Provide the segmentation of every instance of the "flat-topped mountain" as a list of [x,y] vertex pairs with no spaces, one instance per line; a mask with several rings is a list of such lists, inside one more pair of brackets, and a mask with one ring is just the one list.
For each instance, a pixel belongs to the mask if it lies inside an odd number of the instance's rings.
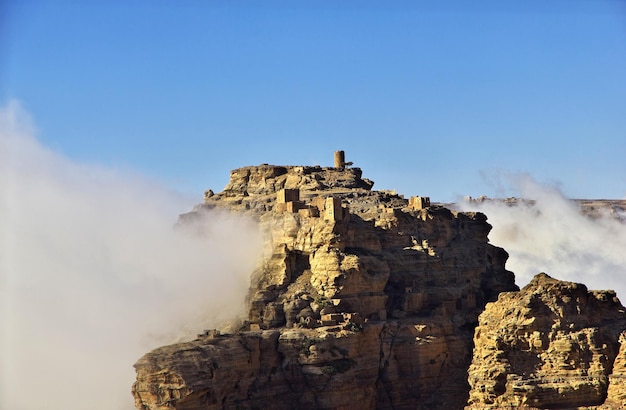
[[[232,170],[229,183],[221,193],[205,192],[205,201],[180,218],[180,225],[192,224],[202,213],[218,208],[256,218],[265,236],[265,251],[251,275],[247,317],[231,331],[210,330],[189,341],[155,349],[136,362],[137,380],[132,388],[137,409],[186,409],[257,408],[288,409],[299,408],[344,409],[407,408],[462,409],[470,398],[469,367],[480,367],[480,358],[472,357],[476,339],[474,331],[487,303],[496,301],[502,292],[518,292],[513,273],[506,270],[507,252],[488,243],[489,224],[484,213],[458,212],[430,203],[429,197],[403,197],[392,192],[372,190],[374,182],[363,178],[361,169],[347,167],[342,159],[332,167],[278,166],[264,164]],[[480,403],[479,393],[472,392],[472,402]]]

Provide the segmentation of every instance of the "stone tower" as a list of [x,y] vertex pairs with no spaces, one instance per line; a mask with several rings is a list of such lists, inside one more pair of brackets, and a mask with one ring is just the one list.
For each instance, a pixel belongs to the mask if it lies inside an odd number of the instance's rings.
[[334,156],[334,167],[336,168],[343,169],[345,166],[345,152],[342,150],[338,151],[335,151]]

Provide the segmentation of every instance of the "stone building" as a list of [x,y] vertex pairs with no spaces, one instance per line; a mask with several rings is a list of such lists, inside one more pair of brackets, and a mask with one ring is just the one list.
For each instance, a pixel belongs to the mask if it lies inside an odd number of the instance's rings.
[[343,220],[343,210],[341,200],[340,198],[330,197],[325,199],[324,219],[330,221],[339,221]]
[[296,213],[305,207],[304,203],[300,201],[299,195],[300,193],[299,189],[282,189],[277,192],[276,203],[276,210],[282,212]]
[[426,208],[430,206],[430,197],[412,196],[409,198],[409,202],[408,206],[410,209],[419,210]]

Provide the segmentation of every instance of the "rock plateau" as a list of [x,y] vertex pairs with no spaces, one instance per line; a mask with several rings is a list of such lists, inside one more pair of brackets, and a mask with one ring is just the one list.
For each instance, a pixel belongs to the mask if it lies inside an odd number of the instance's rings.
[[586,406],[625,402],[626,388],[621,387],[622,375],[626,374],[626,353],[620,348],[626,323],[624,311],[613,292],[590,292],[582,285],[560,282],[541,274],[519,293],[512,273],[504,269],[508,254],[488,241],[489,226],[485,214],[453,211],[421,197],[405,198],[392,192],[372,190],[373,182],[362,177],[361,169],[344,167],[276,166],[267,164],[232,170],[229,183],[221,193],[206,192],[205,202],[180,218],[180,224],[191,224],[201,213],[217,208],[254,217],[265,234],[265,252],[251,278],[247,317],[233,332],[210,330],[187,342],[164,346],[146,354],[135,365],[138,377],[132,389],[137,409],[284,409],[305,408],[328,409],[470,409],[524,406]]

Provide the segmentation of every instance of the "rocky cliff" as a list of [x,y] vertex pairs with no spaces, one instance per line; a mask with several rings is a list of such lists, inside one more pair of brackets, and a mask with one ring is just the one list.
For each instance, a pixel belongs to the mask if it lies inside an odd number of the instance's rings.
[[362,178],[360,169],[260,165],[231,171],[230,182],[221,193],[206,192],[205,203],[180,218],[183,224],[192,222],[199,213],[218,207],[255,216],[266,236],[266,252],[252,276],[248,317],[237,332],[226,334],[211,331],[190,342],[158,348],[136,362],[137,380],[133,387],[137,409],[285,408],[414,408],[419,405],[431,408],[461,408],[468,398],[467,371],[471,358],[473,329],[486,302],[495,300],[500,292],[516,290],[513,274],[505,270],[506,252],[488,243],[489,224],[481,213],[459,213],[429,204],[428,197],[406,199],[393,193],[372,190],[373,182]]
[[626,326],[623,309],[612,292],[588,292],[585,286],[556,281],[542,274],[519,293],[512,273],[505,269],[507,252],[488,243],[490,227],[484,214],[455,212],[419,196],[407,199],[392,192],[372,190],[373,182],[363,178],[359,168],[260,165],[232,170],[229,183],[221,193],[206,192],[205,202],[180,218],[180,224],[191,224],[202,213],[217,207],[255,217],[265,234],[265,251],[250,281],[247,318],[238,324],[235,331],[207,331],[194,340],[155,349],[136,362],[137,377],[133,390],[137,409],[282,409],[305,408],[328,409],[447,409],[539,406],[587,406],[625,402],[626,390],[620,383],[626,371],[626,352],[620,348],[620,333]]
[[468,409],[511,408],[584,408],[602,405],[606,408],[625,408],[626,400],[623,378],[626,369],[624,361],[624,330],[626,326],[626,312],[613,291],[589,291],[584,285],[556,280],[543,273],[538,275],[519,292],[502,293],[496,302],[487,304],[485,311],[480,315],[474,338],[475,345],[472,365],[469,369],[469,380],[471,387]]

